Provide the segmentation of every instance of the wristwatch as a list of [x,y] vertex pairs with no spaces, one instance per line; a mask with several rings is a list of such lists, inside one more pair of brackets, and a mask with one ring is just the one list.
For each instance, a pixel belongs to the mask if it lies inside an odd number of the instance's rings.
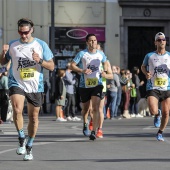
[[43,59],[40,59],[38,64],[42,65],[41,64],[43,63]]

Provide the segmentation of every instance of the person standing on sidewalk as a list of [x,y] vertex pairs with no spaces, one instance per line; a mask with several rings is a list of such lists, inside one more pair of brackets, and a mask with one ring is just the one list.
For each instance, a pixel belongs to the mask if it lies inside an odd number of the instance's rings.
[[[136,66],[135,65],[132,69],[132,81],[135,85],[135,88],[134,86],[136,93],[136,95],[135,96],[131,96],[130,103],[131,113],[132,111],[131,117],[141,118],[144,116],[142,115],[139,113],[138,112],[138,103],[141,98],[140,89],[140,88],[144,83],[144,81],[140,81],[139,76],[138,76],[140,72],[139,68]],[[132,89],[131,89],[132,91],[134,90]]]
[[[98,126],[99,118],[99,107],[102,96],[102,92],[103,86],[102,81],[102,77],[105,77],[107,68],[107,58],[103,52],[99,50],[97,50],[97,39],[95,35],[96,34],[88,34],[86,37],[86,41],[87,49],[80,51],[73,60],[71,64],[71,68],[72,70],[81,74],[80,82],[79,87],[79,93],[81,98],[82,104],[82,112],[84,125],[83,126],[83,133],[85,136],[89,136],[90,141],[91,140],[95,140],[96,138],[96,130]],[[89,135],[87,118],[88,116],[88,112],[90,104],[90,99],[92,103],[93,121],[93,129]],[[104,65],[104,70],[102,71],[100,66],[102,62]],[[79,67],[77,66],[79,63]]]
[[132,81],[131,76],[130,70],[128,69],[124,71],[124,75],[122,76],[122,80],[127,82],[125,86],[124,84],[122,87],[122,95],[123,111],[123,116],[122,114],[123,118],[124,118],[128,119],[132,117],[130,116],[129,111],[130,97],[130,93],[131,89],[135,87],[135,86]]
[[[75,92],[75,88],[76,80],[74,74],[73,74],[71,69],[70,68],[70,61],[67,65],[66,74],[65,72],[65,77],[63,79],[65,83],[66,91],[67,105],[65,109],[65,115],[67,120],[70,121],[80,121],[81,119],[76,116],[75,117],[76,107],[76,103]],[[70,117],[70,112],[72,115],[72,117]]]
[[115,113],[116,107],[117,97],[118,87],[120,87],[120,83],[119,76],[116,74],[117,72],[116,66],[113,65],[112,67],[113,77],[112,79],[108,79],[107,82],[107,101],[105,107],[105,118],[107,113],[108,108],[110,108],[110,119],[111,119],[114,120],[112,119],[117,118],[117,115]]
[[[150,113],[153,115],[155,115],[154,122],[155,127],[159,127],[156,137],[158,141],[164,141],[162,134],[167,125],[169,120],[170,104],[170,52],[166,51],[165,46],[166,48],[166,38],[164,33],[160,32],[158,32],[155,36],[155,41],[156,51],[151,52],[147,54],[146,55],[143,61],[141,68],[142,71],[146,77],[147,81],[146,87],[147,93],[147,99],[149,107]],[[159,102],[161,103],[162,115],[162,119],[160,118],[161,116],[159,110],[158,112]]]
[[[2,52],[0,56],[0,63],[3,65],[7,63],[11,59],[11,63],[9,73],[9,94],[13,107],[14,121],[18,135],[19,142],[19,146],[15,152],[19,155],[25,154],[24,160],[33,160],[32,148],[33,142],[37,132],[38,126],[38,116],[41,105],[42,107],[44,86],[43,83],[43,67],[53,72],[54,68],[53,55],[47,44],[43,41],[39,39],[32,36],[34,29],[34,23],[29,19],[25,18],[21,18],[18,22],[18,31],[20,38],[9,42],[9,45],[5,44],[3,47]],[[28,125],[28,138],[27,140],[23,129],[24,125],[23,114],[22,116],[24,104],[25,97],[27,100],[27,107],[29,120]]]
[[63,107],[65,106],[66,102],[66,89],[65,84],[63,79],[65,75],[65,70],[63,69],[58,69],[57,72],[57,74],[55,86],[55,97],[56,113],[56,121],[65,122],[68,120],[64,118],[64,114],[62,114],[63,112]]

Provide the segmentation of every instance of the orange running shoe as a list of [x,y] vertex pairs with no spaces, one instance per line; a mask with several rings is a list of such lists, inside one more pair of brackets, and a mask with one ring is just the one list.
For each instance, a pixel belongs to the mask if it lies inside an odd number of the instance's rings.
[[93,129],[93,123],[91,118],[89,125],[89,130],[92,131]]
[[97,132],[96,137],[101,138],[103,138],[103,131],[100,129],[98,129]]

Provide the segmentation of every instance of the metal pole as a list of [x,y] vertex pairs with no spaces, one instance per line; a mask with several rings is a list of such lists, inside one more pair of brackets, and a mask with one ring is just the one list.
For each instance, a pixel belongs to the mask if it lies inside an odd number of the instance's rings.
[[[51,46],[51,50],[53,53],[54,55],[55,53],[55,10],[54,12],[55,7],[55,3],[53,2],[56,0],[51,0],[51,27],[50,36]],[[51,90],[50,89],[51,96],[51,100],[54,100],[55,86],[55,69],[54,71],[50,72],[52,71],[49,72],[50,76]],[[55,59],[55,55],[54,57],[54,61],[56,64]]]
[[51,38],[51,49],[54,55],[55,47],[55,13],[54,8],[55,10],[55,6],[54,3],[55,5],[54,1],[56,0],[51,0],[51,36],[50,34]]

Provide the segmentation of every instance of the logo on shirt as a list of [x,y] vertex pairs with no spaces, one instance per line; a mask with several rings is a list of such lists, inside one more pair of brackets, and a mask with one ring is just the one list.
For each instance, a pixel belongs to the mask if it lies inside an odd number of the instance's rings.
[[96,65],[90,65],[86,68],[89,69],[91,69],[93,73],[94,72],[98,70],[98,69],[99,68],[94,66]]
[[154,76],[157,75],[155,76],[160,75],[166,73],[167,75],[167,70],[165,68],[158,66],[160,67],[155,67],[154,71],[154,75],[152,76]]
[[18,61],[18,66],[17,71],[20,67],[21,69],[24,68],[36,65],[36,62],[34,61],[30,61],[29,59],[23,58],[20,57]]
[[154,59],[155,62],[158,62],[160,60],[158,59]]

